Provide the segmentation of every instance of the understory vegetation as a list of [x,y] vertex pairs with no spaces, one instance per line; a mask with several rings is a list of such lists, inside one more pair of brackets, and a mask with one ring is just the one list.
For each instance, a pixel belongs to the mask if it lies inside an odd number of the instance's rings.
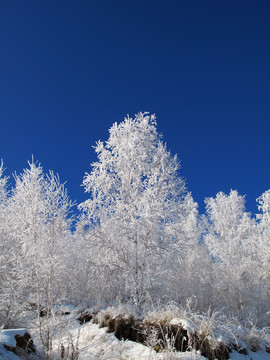
[[[232,190],[227,194],[220,192],[214,197],[206,198],[206,213],[200,216],[197,205],[179,173],[180,169],[178,158],[170,153],[158,132],[155,116],[140,112],[134,119],[127,117],[123,122],[114,124],[109,130],[109,139],[105,142],[97,142],[95,148],[97,160],[83,180],[84,189],[89,195],[88,200],[78,206],[79,215],[74,216],[74,202],[69,199],[66,188],[52,171],[45,175],[40,164],[32,160],[21,174],[14,174],[15,185],[10,189],[9,180],[5,175],[3,161],[0,167],[0,323],[3,328],[26,326],[30,314],[35,313],[35,323],[40,343],[48,355],[52,352],[55,336],[62,328],[56,326],[60,315],[64,317],[63,305],[67,304],[78,309],[88,309],[82,322],[90,320],[106,327],[120,339],[127,339],[143,343],[157,350],[200,350],[202,354],[210,359],[226,359],[232,349],[245,353],[247,348],[254,350],[269,350],[270,328],[270,190],[265,191],[258,199],[258,214],[249,214],[245,208],[245,197]],[[67,355],[67,349],[60,346],[59,353],[63,359],[74,358],[78,355]],[[119,312],[121,306],[126,309]]]

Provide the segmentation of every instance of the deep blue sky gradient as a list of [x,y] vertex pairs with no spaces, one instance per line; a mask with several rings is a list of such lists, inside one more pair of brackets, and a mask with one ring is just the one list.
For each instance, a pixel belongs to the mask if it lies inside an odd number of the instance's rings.
[[90,163],[96,159],[92,147],[98,139],[104,140],[108,139],[108,129],[115,121],[120,122],[127,113],[131,116],[140,111],[149,111],[157,115],[158,127],[173,154],[177,153],[182,165],[181,174],[186,180],[189,189],[204,212],[204,197],[214,196],[219,191],[229,192],[231,188],[247,195],[247,210],[256,212],[255,199],[270,186],[270,0],[251,1],[227,0],[174,0],[106,0],[85,1],[57,0],[6,0],[0,2],[0,157],[4,160],[7,176],[16,170],[18,174],[25,168],[32,155],[42,164],[45,170],[51,169],[58,172],[62,181],[66,181],[70,197],[79,203],[88,197],[80,186],[85,172],[90,172]]

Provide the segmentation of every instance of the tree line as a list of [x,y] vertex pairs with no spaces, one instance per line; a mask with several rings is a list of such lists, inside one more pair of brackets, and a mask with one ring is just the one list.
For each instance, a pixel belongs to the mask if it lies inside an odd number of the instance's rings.
[[[69,303],[95,308],[103,308],[118,303],[130,303],[139,317],[147,306],[174,301],[181,304],[193,297],[198,310],[205,311],[210,308],[221,309],[240,318],[250,316],[263,326],[269,325],[270,283],[270,189],[258,197],[258,214],[253,216],[245,210],[245,198],[234,189],[228,194],[220,192],[214,197],[206,198],[206,214],[199,214],[197,205],[179,173],[180,168],[178,158],[170,153],[157,130],[156,117],[147,113],[140,113],[133,118],[127,117],[120,124],[115,123],[109,130],[109,139],[105,142],[97,141],[95,148],[97,159],[83,179],[84,189],[89,195],[87,200],[78,206],[80,212],[76,219],[72,217],[73,202],[69,199],[66,188],[52,171],[45,174],[40,164],[32,160],[21,174],[14,174],[15,184],[10,190],[2,161],[0,172],[0,320],[4,326],[10,326],[24,316],[25,312],[32,307],[36,309],[40,330],[42,325],[42,311],[50,312],[56,303]],[[76,230],[71,230],[75,220]]]

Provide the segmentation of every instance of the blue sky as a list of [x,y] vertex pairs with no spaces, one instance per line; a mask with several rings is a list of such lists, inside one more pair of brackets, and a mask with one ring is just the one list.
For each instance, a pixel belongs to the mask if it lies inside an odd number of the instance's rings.
[[1,133],[0,156],[4,161],[7,175],[21,172],[33,155],[43,166],[45,170],[51,169],[58,172],[62,181],[66,181],[70,197],[80,202],[87,198],[81,185],[85,171],[90,172],[90,163],[96,159],[92,146],[96,141],[108,139],[108,129],[115,121],[120,122],[127,113],[131,116],[140,111],[148,111],[157,115],[158,128],[172,153],[178,154],[182,167],[180,174],[185,178],[189,188],[203,213],[205,197],[214,196],[219,191],[229,192],[231,188],[247,195],[247,210],[256,212],[255,199],[270,186],[270,2],[266,0],[255,1],[143,0],[106,0],[85,1],[55,0],[6,0],[0,2],[0,129]]

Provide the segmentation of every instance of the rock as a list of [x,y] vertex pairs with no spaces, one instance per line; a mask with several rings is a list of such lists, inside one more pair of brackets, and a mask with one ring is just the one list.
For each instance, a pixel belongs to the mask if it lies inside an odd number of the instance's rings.
[[31,336],[27,329],[5,329],[7,330],[2,330],[0,334],[0,342],[3,346],[5,350],[12,352],[17,355],[20,356],[36,353],[36,348],[34,344]]
[[81,324],[85,324],[83,323],[89,322],[93,319],[93,315],[91,314],[86,310],[84,311],[83,311],[79,317],[77,319],[80,323]]

